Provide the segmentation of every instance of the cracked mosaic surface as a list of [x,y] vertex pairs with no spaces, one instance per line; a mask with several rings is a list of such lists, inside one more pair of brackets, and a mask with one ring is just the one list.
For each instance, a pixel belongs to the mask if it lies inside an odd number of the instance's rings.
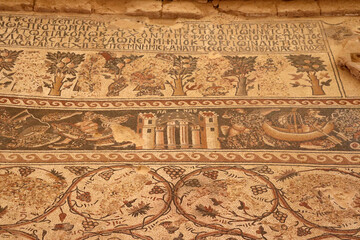
[[[359,239],[360,193],[359,185],[360,137],[360,84],[345,70],[338,67],[337,60],[343,41],[359,38],[360,24],[357,18],[333,18],[262,21],[258,20],[231,19],[194,21],[178,21],[175,25],[102,17],[56,17],[40,15],[2,15],[0,22],[0,239],[107,239],[187,240],[236,239]],[[350,53],[354,62],[359,53]]]

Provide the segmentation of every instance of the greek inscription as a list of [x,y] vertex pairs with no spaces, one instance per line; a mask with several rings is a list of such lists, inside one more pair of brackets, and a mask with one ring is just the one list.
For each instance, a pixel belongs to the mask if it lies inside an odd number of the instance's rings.
[[210,52],[237,53],[249,53],[254,52],[258,53],[273,52],[327,52],[319,23],[315,21],[286,23],[282,22],[264,23],[245,23],[237,22],[230,24],[195,23],[187,22],[182,23],[180,27],[169,27],[147,24],[141,29],[119,29],[109,28],[106,22],[83,19],[71,19],[65,18],[53,19],[30,16],[26,17],[12,16],[0,16],[0,46],[10,46],[67,49],[98,49],[126,51],[187,52],[205,53]]

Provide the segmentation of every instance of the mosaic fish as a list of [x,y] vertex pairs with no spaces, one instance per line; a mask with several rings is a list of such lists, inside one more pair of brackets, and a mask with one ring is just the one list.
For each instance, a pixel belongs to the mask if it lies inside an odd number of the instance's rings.
[[14,146],[11,142],[9,145],[9,147],[18,147],[35,148],[42,147],[56,142],[60,140],[61,138],[61,136],[57,134],[49,133],[44,133],[42,134],[30,135],[26,137],[20,138],[19,137],[16,141],[16,143]]
[[20,138],[21,138],[36,134],[41,134],[45,132],[49,129],[49,126],[45,125],[36,125],[29,127],[22,131],[18,136]]
[[74,125],[67,123],[52,123],[51,126],[60,134],[66,137],[73,139],[78,139],[83,138],[85,134],[79,128]]
[[113,138],[109,138],[107,139],[103,139],[96,142],[95,145],[96,146],[98,147],[111,146],[115,144],[115,140]]
[[52,113],[45,115],[41,118],[42,121],[47,122],[59,121],[64,120],[77,115],[81,115],[83,113],[81,112],[56,112]]

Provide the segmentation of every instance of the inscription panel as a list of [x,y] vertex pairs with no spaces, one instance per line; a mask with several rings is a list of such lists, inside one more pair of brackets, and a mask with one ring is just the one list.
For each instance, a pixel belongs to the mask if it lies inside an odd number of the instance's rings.
[[[0,93],[14,95],[82,99],[91,100],[95,98],[134,99],[177,99],[185,97],[198,98],[244,98],[251,97],[262,98],[266,97],[305,98],[340,98],[346,96],[342,82],[337,75],[333,58],[320,20],[297,21],[278,21],[270,22],[252,21],[234,22],[227,24],[208,22],[182,22],[169,26],[156,24],[120,22],[85,18],[57,18],[37,16],[12,16],[2,15],[0,19],[0,76]],[[23,69],[36,69],[36,71],[23,71]]]
[[216,24],[208,22],[186,22],[174,27],[147,24],[137,29],[124,29],[115,27],[106,22],[83,19],[30,17],[16,16],[0,16],[1,24],[0,45],[5,46],[34,47],[64,49],[100,49],[126,51],[152,51],[204,53],[213,52],[236,53],[263,52],[293,52],[306,51],[325,52],[326,48],[319,21],[283,22],[273,22],[269,23],[261,22],[236,22],[229,24]]

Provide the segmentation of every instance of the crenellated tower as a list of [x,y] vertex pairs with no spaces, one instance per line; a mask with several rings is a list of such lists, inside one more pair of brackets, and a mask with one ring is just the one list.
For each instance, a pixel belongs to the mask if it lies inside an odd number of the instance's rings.
[[141,113],[138,115],[137,122],[137,132],[142,138],[144,142],[142,148],[143,149],[154,149],[155,147],[155,134],[156,122],[157,118],[155,114],[150,112],[151,113]]
[[199,114],[200,131],[201,137],[201,148],[208,149],[218,149],[221,147],[218,139],[219,133],[218,119],[218,115],[214,112],[210,111],[201,111]]

